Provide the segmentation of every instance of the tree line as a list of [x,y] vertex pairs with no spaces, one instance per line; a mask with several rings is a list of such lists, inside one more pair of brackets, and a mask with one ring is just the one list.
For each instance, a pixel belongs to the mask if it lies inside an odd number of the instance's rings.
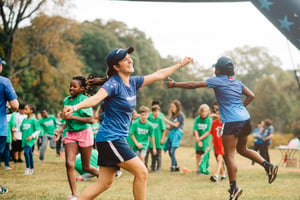
[[[0,38],[0,56],[9,59],[8,65],[3,68],[3,75],[11,79],[21,102],[33,104],[37,110],[48,109],[52,114],[62,109],[62,100],[69,95],[69,83],[73,76],[82,75],[86,77],[90,74],[101,77],[105,76],[106,69],[105,56],[112,48],[133,46],[136,50],[132,55],[135,71],[133,75],[145,75],[178,62],[181,58],[171,57],[161,57],[159,53],[155,48],[151,39],[146,37],[145,33],[135,28],[130,29],[123,22],[113,21],[104,22],[100,19],[80,23],[71,19],[58,16],[51,17],[41,13],[32,19],[30,25],[20,28],[14,33],[11,48],[11,55],[7,56],[7,33],[4,27],[0,25],[0,35],[5,37]],[[236,77],[249,87],[256,94],[256,98],[248,107],[251,114],[253,126],[259,121],[268,118],[272,120],[277,132],[300,134],[300,124],[299,103],[300,93],[292,71],[283,70],[279,58],[271,55],[266,48],[243,46],[223,53],[232,58],[235,64]],[[162,112],[168,113],[169,105],[172,100],[177,99],[181,101],[184,113],[188,117],[197,117],[199,105],[205,103],[210,106],[216,101],[213,91],[209,89],[186,90],[182,89],[167,89],[161,82],[145,87],[139,92],[137,97],[138,107],[142,105],[150,106],[153,100],[160,100]],[[211,66],[200,66],[197,62],[177,71],[171,78],[177,81],[199,81],[215,75]]]

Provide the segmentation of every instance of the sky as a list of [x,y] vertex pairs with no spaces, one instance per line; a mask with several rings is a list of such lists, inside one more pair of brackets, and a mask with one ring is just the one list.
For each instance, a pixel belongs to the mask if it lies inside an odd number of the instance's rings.
[[223,55],[225,51],[230,51],[238,47],[242,47],[246,45],[253,47],[266,47],[271,55],[279,57],[282,62],[282,69],[289,69],[300,68],[300,51],[291,43],[286,38],[274,25],[249,2],[242,2],[234,3],[230,2],[220,3],[177,3],[155,2],[143,2],[100,0],[73,0],[74,6],[68,13],[69,17],[81,22],[87,20],[101,19],[105,22],[112,20],[122,21],[130,28],[136,28],[145,33],[147,37],[153,41],[154,46],[163,57],[169,55],[181,58],[185,56],[190,56],[202,66],[210,66],[216,62],[217,58]]

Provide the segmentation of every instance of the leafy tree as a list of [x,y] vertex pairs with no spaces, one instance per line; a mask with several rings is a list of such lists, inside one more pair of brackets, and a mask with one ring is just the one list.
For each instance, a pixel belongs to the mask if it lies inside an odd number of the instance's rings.
[[72,77],[78,75],[82,75],[81,69],[84,68],[76,52],[77,44],[82,36],[78,30],[78,23],[61,17],[49,17],[45,15],[41,15],[32,21],[32,25],[22,29],[16,35],[15,47],[13,53],[13,61],[15,64],[15,73],[11,74],[13,82],[21,100],[31,103],[39,109],[47,108],[49,110],[55,110],[62,107],[62,100],[65,96],[69,95],[68,92],[69,83]]
[[[1,18],[0,35],[2,39],[0,48],[3,50],[4,55],[1,57],[5,57],[8,64],[4,71],[4,74],[9,74],[9,66],[14,67],[12,60],[12,54],[14,46],[15,35],[21,24],[23,22],[41,11],[42,6],[46,4],[50,0],[23,0],[19,1],[15,0],[0,0],[0,14]],[[63,6],[66,0],[53,0],[54,3],[59,6]]]

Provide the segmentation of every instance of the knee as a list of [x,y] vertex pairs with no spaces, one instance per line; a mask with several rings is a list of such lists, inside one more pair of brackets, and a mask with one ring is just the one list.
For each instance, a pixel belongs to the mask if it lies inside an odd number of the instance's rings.
[[244,156],[244,154],[245,156],[247,152],[247,148],[245,147],[241,147],[239,148],[238,146],[237,151],[239,154]]
[[82,165],[82,170],[86,172],[89,172],[90,170],[90,165]]
[[148,175],[148,170],[145,168],[141,169],[136,175],[136,179],[137,178],[143,181],[147,181]]
[[65,164],[66,168],[69,169],[75,168],[75,162],[70,160],[67,160]]

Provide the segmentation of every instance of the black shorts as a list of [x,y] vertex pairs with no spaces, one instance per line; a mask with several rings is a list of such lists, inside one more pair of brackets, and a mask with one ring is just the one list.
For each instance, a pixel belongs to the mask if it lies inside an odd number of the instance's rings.
[[198,155],[203,155],[205,152],[201,150],[197,150],[194,152]]
[[98,161],[98,166],[114,167],[118,170],[121,168],[117,165],[120,163],[131,159],[137,156],[132,150],[125,139],[119,139],[121,140],[108,141],[104,141],[98,142],[96,143],[98,152],[99,152]]
[[223,135],[231,135],[233,134],[239,137],[240,136],[248,136],[252,131],[251,123],[250,122],[250,118],[249,120],[233,122],[227,122],[223,124]]
[[12,151],[15,152],[21,152],[23,150],[22,145],[22,140],[15,140],[17,141],[12,141]]

